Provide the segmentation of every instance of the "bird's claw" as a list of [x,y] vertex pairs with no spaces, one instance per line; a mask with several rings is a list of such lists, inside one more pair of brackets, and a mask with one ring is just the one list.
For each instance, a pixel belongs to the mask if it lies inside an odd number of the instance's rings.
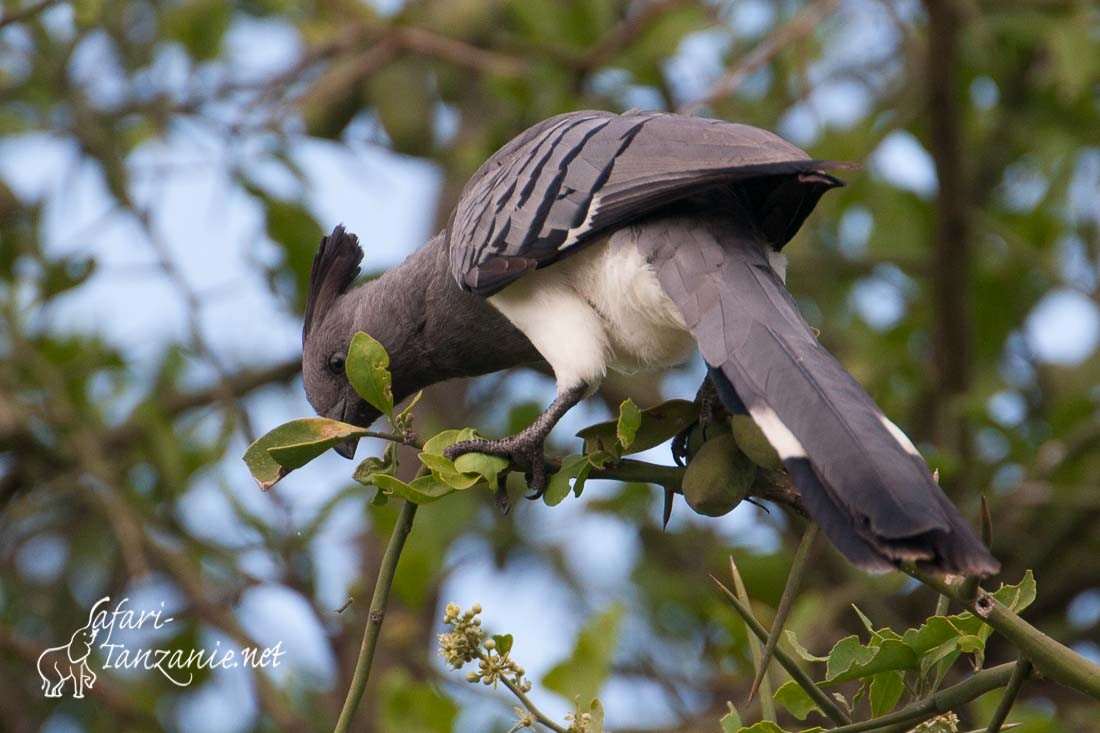
[[671,445],[671,451],[673,459],[677,466],[681,467],[685,467],[689,458],[688,445],[690,435],[699,423],[698,419],[682,430],[674,436]]
[[513,465],[523,470],[530,492],[524,496],[532,500],[540,499],[545,493],[548,483],[544,446],[542,440],[533,440],[522,433],[505,438],[492,440],[478,439],[458,442],[444,449],[443,455],[452,462],[458,457],[467,453],[483,453],[508,459]]
[[699,414],[697,419],[677,434],[673,439],[671,446],[671,450],[674,461],[679,467],[685,467],[690,459],[689,445],[691,436],[696,429],[701,430],[702,443],[708,439],[708,432],[710,428],[726,419],[729,413],[719,399],[713,383],[708,377],[702,384],[699,389],[694,402],[699,407]]

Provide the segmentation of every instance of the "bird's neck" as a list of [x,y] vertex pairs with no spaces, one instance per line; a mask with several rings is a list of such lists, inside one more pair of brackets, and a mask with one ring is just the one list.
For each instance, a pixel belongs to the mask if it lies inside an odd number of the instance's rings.
[[404,352],[398,360],[402,368],[393,372],[395,396],[407,394],[447,379],[478,376],[522,365],[539,363],[541,357],[525,336],[484,299],[461,290],[451,274],[445,236],[437,236],[382,277],[402,284],[398,295],[392,288],[379,288],[391,294],[384,306],[393,319],[392,323],[408,324],[402,343],[396,346]]

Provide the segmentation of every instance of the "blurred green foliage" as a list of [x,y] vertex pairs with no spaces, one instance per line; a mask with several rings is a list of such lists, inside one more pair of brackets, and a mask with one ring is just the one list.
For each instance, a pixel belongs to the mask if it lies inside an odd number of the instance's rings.
[[[47,138],[68,143],[97,173],[113,208],[130,222],[117,244],[156,264],[190,314],[185,331],[156,347],[150,370],[116,344],[108,324],[75,330],[46,316],[68,296],[107,282],[92,249],[52,247],[44,212],[60,200],[53,190],[31,195],[0,179],[0,728],[35,731],[47,719],[89,730],[183,729],[185,704],[217,675],[203,675],[186,691],[159,676],[102,673],[88,700],[55,702],[41,697],[34,660],[84,622],[90,601],[151,582],[183,599],[165,647],[200,648],[214,635],[253,646],[243,599],[272,584],[297,594],[320,622],[332,666],[330,681],[251,674],[241,705],[246,730],[330,729],[348,684],[367,610],[362,600],[397,511],[367,503],[361,486],[348,482],[302,519],[274,491],[261,501],[236,464],[246,442],[273,426],[256,424],[261,399],[300,400],[296,361],[225,366],[194,312],[204,293],[157,243],[156,214],[141,203],[135,160],[182,129],[200,128],[247,154],[208,163],[228,168],[234,191],[261,210],[267,241],[257,242],[255,266],[288,312],[299,313],[321,224],[303,191],[273,190],[252,174],[261,163],[306,182],[290,151],[307,137],[325,138],[345,150],[368,143],[433,163],[444,179],[434,220],[442,226],[467,175],[517,131],[551,114],[581,108],[680,107],[711,96],[702,113],[782,131],[818,157],[864,162],[845,189],[825,199],[790,249],[789,283],[824,342],[922,448],[955,501],[973,516],[979,492],[991,500],[995,550],[1010,580],[1032,567],[1042,584],[1026,618],[1066,644],[1100,655],[1100,484],[1100,354],[1074,362],[1046,361],[1026,336],[1029,315],[1051,293],[1071,293],[1096,306],[1100,252],[1100,10],[1085,0],[769,2],[765,0],[409,0],[389,14],[362,3],[57,0],[4,4],[0,22],[0,133],[5,150]],[[484,491],[468,492],[421,508],[398,574],[375,671],[360,717],[362,731],[452,731],[473,719],[493,730],[508,730],[511,700],[469,695],[434,662],[429,641],[438,628],[441,586],[472,553],[511,572],[538,566],[588,630],[560,645],[561,671],[595,654],[598,667],[668,710],[669,730],[714,732],[729,700],[742,701],[753,673],[746,631],[706,579],[734,555],[761,620],[775,613],[798,528],[777,512],[755,517],[778,533],[778,544],[733,537],[720,521],[678,521],[662,531],[658,488],[607,482],[587,489],[579,515],[625,524],[635,536],[629,589],[592,589],[568,542],[535,532],[548,506],[501,517]],[[898,576],[866,577],[829,550],[816,559],[787,625],[809,649],[824,649],[864,628],[848,606],[853,601],[877,623],[904,631],[930,615],[936,600]],[[334,518],[352,513],[360,530],[346,547],[364,577],[345,591],[357,601],[340,614],[323,605],[314,542]],[[1097,707],[1057,686],[1029,681],[1014,716],[1028,733],[1091,729]],[[503,425],[507,391],[429,390],[420,409],[423,434],[461,425]],[[237,29],[257,23],[297,38],[295,54],[262,78],[240,72],[250,53],[229,43]],[[897,140],[915,142],[939,176],[939,189],[908,186],[876,151]],[[200,530],[212,518],[188,516],[186,499],[211,485],[236,536],[216,542]],[[611,413],[628,396],[644,408],[670,397],[657,380],[610,380],[602,392]],[[624,608],[613,653],[591,641],[608,603]],[[984,725],[999,699],[994,692],[958,712],[966,726]],[[587,681],[563,671],[546,687],[572,694]],[[985,651],[988,666],[1011,658],[995,635]],[[874,317],[884,300],[898,305],[897,318]],[[1093,340],[1069,323],[1065,340]],[[827,11],[821,22],[799,23],[803,13]],[[929,53],[938,38],[951,53]],[[713,86],[728,72],[734,88]]]

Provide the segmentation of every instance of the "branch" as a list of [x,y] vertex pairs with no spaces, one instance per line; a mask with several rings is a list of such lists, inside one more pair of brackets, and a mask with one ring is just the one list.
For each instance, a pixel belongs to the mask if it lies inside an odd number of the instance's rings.
[[1014,668],[1012,676],[1007,685],[1003,696],[987,728],[986,733],[999,733],[1015,701],[1019,691],[1023,683],[1031,673],[1032,665],[1026,657],[1021,657]]
[[932,280],[934,311],[933,359],[937,378],[932,397],[933,427],[958,450],[961,463],[966,466],[969,450],[964,418],[945,425],[943,407],[945,402],[966,392],[970,381],[970,319],[968,284],[971,268],[969,192],[965,183],[963,164],[965,157],[957,98],[955,69],[957,65],[962,14],[954,0],[925,0],[928,22],[928,44],[926,66],[928,89],[927,105],[930,137],[930,152],[934,162],[938,181],[935,237],[932,243]]
[[961,583],[950,583],[941,577],[923,573],[911,565],[902,566],[903,571],[944,595],[948,596],[982,619],[1011,643],[1026,657],[1043,676],[1100,700],[1100,666],[1083,657],[1037,629],[998,601],[988,593],[979,589],[975,598],[965,599],[960,592]]
[[906,730],[912,724],[952,710],[1008,683],[1016,667],[1015,663],[1006,663],[1001,665],[978,672],[963,682],[942,690],[915,702],[898,711],[876,718],[835,728],[829,733],[865,733],[869,731],[879,731],[883,733]]
[[390,591],[401,552],[412,527],[418,505],[409,502],[404,502],[384,554],[377,578],[362,642],[351,684],[337,723],[333,733],[346,733],[351,730],[352,720],[363,695],[369,677]]
[[522,76],[528,73],[528,64],[524,59],[477,47],[462,41],[421,28],[409,26],[395,27],[393,31],[397,43],[407,50],[427,55],[458,66],[466,67],[479,72],[504,76]]
[[567,733],[567,731],[550,718],[538,708],[535,705],[525,693],[513,682],[502,675],[499,679],[520,701],[535,718],[542,724],[556,733]]
[[787,22],[775,29],[746,54],[719,79],[713,84],[703,96],[695,100],[682,104],[677,111],[682,114],[694,114],[700,109],[736,92],[753,73],[767,65],[788,46],[813,32],[825,18],[839,7],[839,0],[818,0],[807,5],[796,15]]
[[[633,459],[621,459],[600,469],[593,469],[589,475],[589,479],[612,479],[631,482],[657,484],[676,493],[681,493],[681,484],[685,468],[651,463]],[[759,468],[754,483],[749,492],[750,496],[766,501],[774,502],[805,518],[808,514],[800,495],[785,471]],[[560,468],[560,463],[550,459],[554,472]]]
[[[775,658],[794,680],[814,701],[823,712],[832,720],[841,725],[847,724],[850,720],[848,716],[825,692],[821,690],[799,665],[783,649],[776,647],[774,654]],[[736,595],[711,575],[712,579],[726,596],[751,632],[763,643],[767,642],[768,632],[755,618],[750,609],[739,600]]]

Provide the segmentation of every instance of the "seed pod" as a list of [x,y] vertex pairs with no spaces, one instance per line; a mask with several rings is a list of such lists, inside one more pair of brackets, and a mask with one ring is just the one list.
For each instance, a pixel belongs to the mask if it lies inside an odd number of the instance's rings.
[[684,474],[681,488],[688,505],[697,513],[709,516],[721,516],[729,512],[747,496],[755,478],[756,467],[739,449],[735,440],[731,434],[724,434],[707,441],[692,458]]
[[[705,442],[722,435],[728,435],[730,432],[730,427],[727,421],[720,420],[706,426],[705,432],[701,424],[696,424],[692,429],[689,435],[687,444],[689,459],[689,463]],[[704,431],[706,435],[704,439]]]
[[783,469],[783,464],[778,454],[754,420],[748,415],[733,415],[730,420],[733,435],[741,451],[755,464],[762,467],[772,469]]

